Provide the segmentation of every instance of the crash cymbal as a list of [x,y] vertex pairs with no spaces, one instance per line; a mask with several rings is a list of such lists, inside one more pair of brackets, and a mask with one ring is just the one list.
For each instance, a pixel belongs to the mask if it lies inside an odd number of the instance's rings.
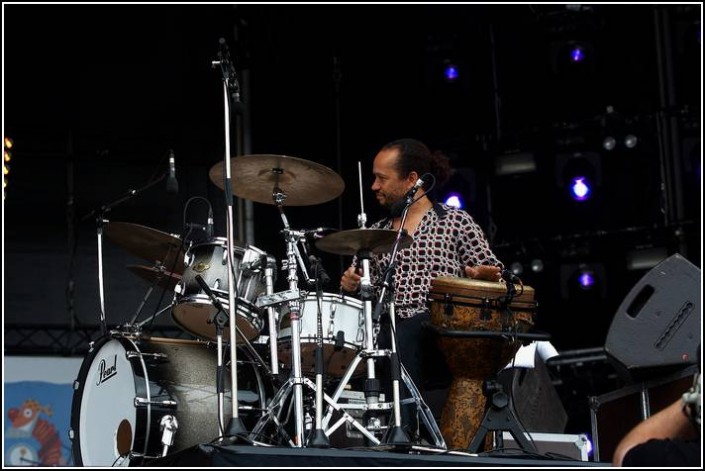
[[181,238],[149,227],[132,223],[122,222],[110,222],[105,225],[105,234],[108,238],[134,255],[154,263],[159,263],[169,270],[179,274],[183,273],[185,269]]
[[[361,250],[369,250],[375,254],[390,252],[397,237],[397,231],[382,229],[354,229],[339,232],[326,236],[316,242],[316,247],[321,250],[327,252],[342,255],[355,255]],[[408,248],[411,244],[413,239],[409,236],[404,234],[400,243],[399,249]]]
[[174,273],[170,273],[165,270],[161,270],[154,267],[139,265],[128,265],[127,268],[138,276],[160,288],[164,288],[173,291],[175,286],[181,281],[181,275]]
[[[272,195],[275,187],[287,194],[283,204],[287,206],[304,206],[324,203],[341,195],[346,185],[340,176],[330,168],[308,160],[282,155],[257,154],[234,157],[230,160],[231,168],[232,192],[238,197],[266,204],[276,204]],[[210,180],[219,188],[224,189],[225,162],[220,162],[211,168],[209,174]]]

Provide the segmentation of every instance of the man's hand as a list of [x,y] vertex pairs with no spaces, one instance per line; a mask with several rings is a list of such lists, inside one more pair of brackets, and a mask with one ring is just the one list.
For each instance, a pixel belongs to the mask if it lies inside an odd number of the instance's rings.
[[468,266],[464,268],[466,276],[470,278],[475,279],[490,281],[500,281],[501,277],[501,270],[498,266],[481,265],[472,267]]
[[341,277],[340,287],[343,290],[350,293],[354,293],[358,291],[360,285],[361,275],[361,270],[354,266],[350,266],[343,274]]

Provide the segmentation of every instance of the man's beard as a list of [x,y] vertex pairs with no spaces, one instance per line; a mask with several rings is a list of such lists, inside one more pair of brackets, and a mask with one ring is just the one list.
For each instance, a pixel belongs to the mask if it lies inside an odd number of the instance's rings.
[[389,205],[387,209],[389,210],[390,214],[390,216],[394,218],[399,217],[401,216],[403,211],[405,207],[405,200],[402,198]]

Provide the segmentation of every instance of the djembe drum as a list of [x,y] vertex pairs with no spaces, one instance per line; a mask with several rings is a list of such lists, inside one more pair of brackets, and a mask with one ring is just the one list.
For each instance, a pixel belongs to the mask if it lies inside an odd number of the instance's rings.
[[[533,325],[536,306],[533,288],[526,286],[512,290],[513,296],[509,296],[508,286],[504,283],[452,277],[439,277],[432,280],[429,298],[432,324],[439,333],[438,344],[453,378],[441,417],[441,431],[450,449],[455,448],[467,448],[481,425],[486,408],[486,398],[482,388],[485,380],[494,378],[498,371],[512,359],[521,345],[513,335],[527,332]],[[458,335],[447,335],[451,332]]]

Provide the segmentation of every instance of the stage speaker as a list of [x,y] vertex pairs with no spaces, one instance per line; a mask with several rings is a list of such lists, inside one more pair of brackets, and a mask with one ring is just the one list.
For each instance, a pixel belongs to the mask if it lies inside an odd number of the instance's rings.
[[679,254],[674,254],[650,270],[631,290],[621,304],[611,323],[605,343],[605,350],[620,376],[633,380],[640,380],[650,377],[657,377],[695,363],[697,347],[700,343],[701,307],[701,271]]
[[553,384],[547,366],[537,353],[535,357],[534,368],[513,368],[503,370],[498,376],[498,380],[504,385],[505,391],[511,391],[512,404],[518,420],[527,432],[539,432],[559,434],[564,432],[568,417],[560,398]]

